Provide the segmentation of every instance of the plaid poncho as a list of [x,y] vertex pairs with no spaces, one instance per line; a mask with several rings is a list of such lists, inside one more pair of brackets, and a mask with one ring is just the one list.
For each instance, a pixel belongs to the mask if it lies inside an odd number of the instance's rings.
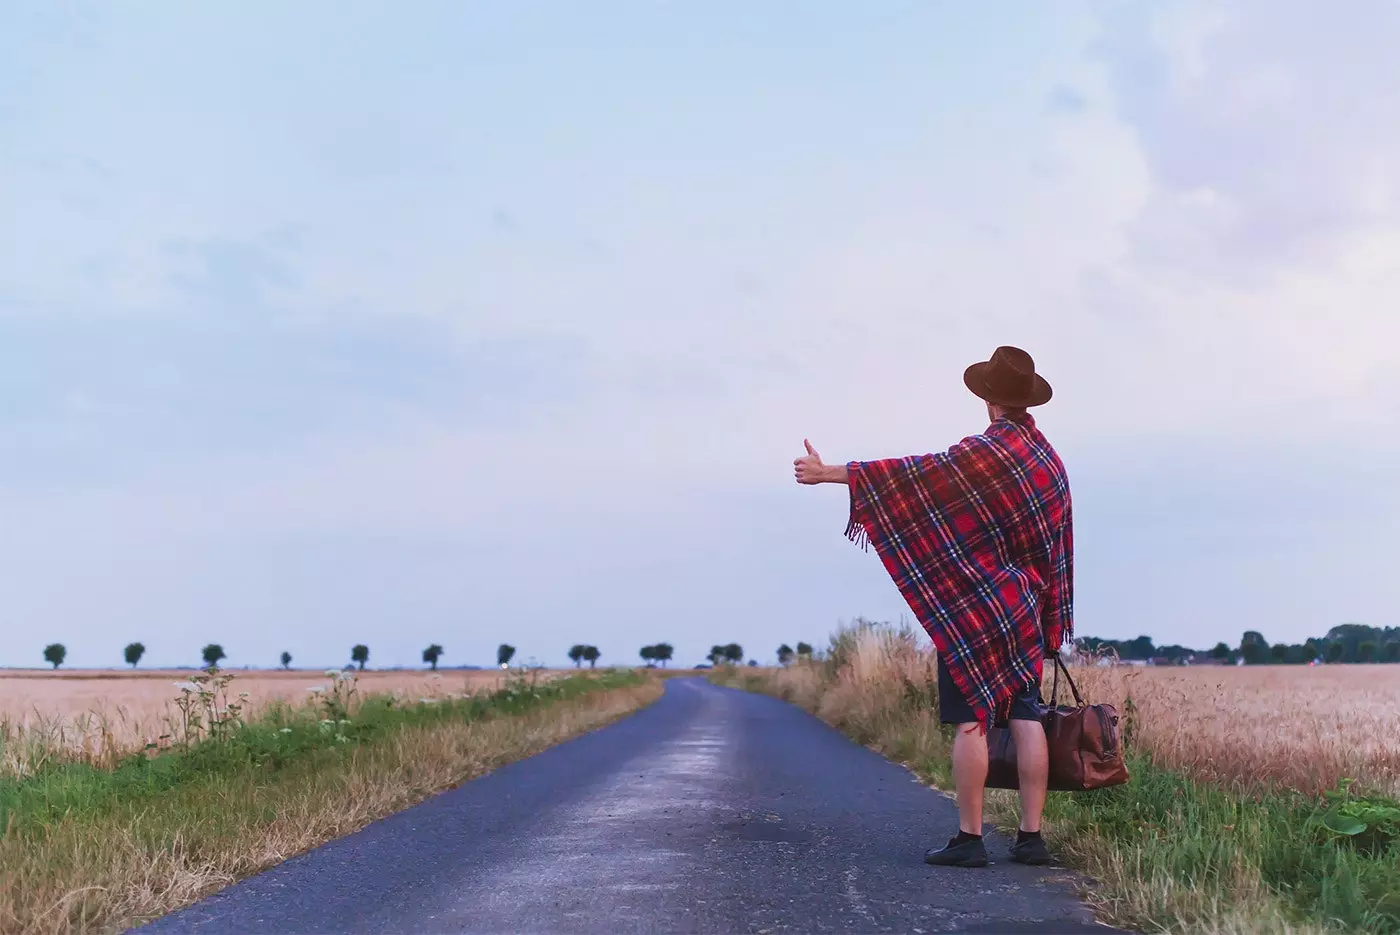
[[1013,698],[1041,678],[1044,646],[1054,653],[1072,636],[1072,517],[1070,491],[1063,464],[1028,413],[996,420],[984,433],[968,437],[946,452],[847,464],[852,511],[846,535],[859,544],[871,543],[915,615],[934,642],[941,660],[985,727],[1008,716]]

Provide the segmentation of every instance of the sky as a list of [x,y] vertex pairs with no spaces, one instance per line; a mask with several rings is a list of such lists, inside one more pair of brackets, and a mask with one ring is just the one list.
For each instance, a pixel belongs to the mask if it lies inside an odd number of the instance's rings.
[[418,664],[423,646],[442,643],[444,664],[490,664],[501,641],[540,663],[561,664],[574,642],[599,646],[602,663],[636,663],[640,646],[664,640],[691,666],[715,643],[739,642],[756,660],[857,617],[896,621],[909,612],[875,556],[847,543],[845,488],[796,486],[791,467],[808,437],[829,463],[942,450],[987,424],[960,373],[1002,343],[1026,347],[1056,391],[1037,419],[1066,462],[1075,499],[1077,634],[1209,646],[1250,629],[1293,643],[1347,621],[1396,626],[1400,458],[1400,3],[1353,1],[972,4],[537,3],[53,4],[35,0],[0,10],[0,666],[41,665],[44,644],[64,642],[70,666],[118,665],[126,642],[143,641],[148,665],[194,664],[204,643],[221,642],[231,665],[338,664],[362,641],[373,665]]

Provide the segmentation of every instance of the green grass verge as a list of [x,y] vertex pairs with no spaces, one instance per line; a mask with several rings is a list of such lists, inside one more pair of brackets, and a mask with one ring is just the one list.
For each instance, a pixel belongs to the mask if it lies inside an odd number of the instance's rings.
[[646,678],[640,673],[611,671],[534,683],[521,679],[491,693],[433,703],[402,703],[387,695],[369,695],[350,717],[330,699],[318,706],[295,709],[276,705],[252,722],[222,732],[221,736],[152,756],[137,752],[108,770],[81,762],[53,764],[27,776],[0,778],[0,834],[15,834],[58,820],[77,820],[110,808],[116,802],[131,804],[202,784],[212,778],[247,777],[256,783],[276,781],[285,771],[335,767],[355,750],[403,729],[521,714],[533,709],[588,693],[639,684]]
[[[1123,787],[1076,794],[1051,794],[1045,817],[1057,833],[1071,840],[1097,839],[1118,851],[1125,866],[1137,867],[1142,881],[1171,880],[1177,887],[1154,886],[1123,900],[1133,923],[1175,931],[1178,927],[1209,928],[1215,920],[1212,907],[1227,903],[1242,876],[1255,875],[1281,905],[1285,917],[1294,923],[1385,935],[1400,933],[1400,844],[1387,834],[1344,836],[1327,829],[1332,804],[1286,791],[1260,791],[1253,795],[1197,782],[1139,755],[1130,758],[1131,781]],[[1219,897],[1202,903],[1173,896],[1178,889]],[[1007,818],[1016,810],[1009,796],[1003,796],[997,818]]]

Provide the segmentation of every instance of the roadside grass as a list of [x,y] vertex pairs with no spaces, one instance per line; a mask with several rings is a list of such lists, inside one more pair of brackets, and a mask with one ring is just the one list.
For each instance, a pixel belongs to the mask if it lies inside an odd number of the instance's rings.
[[200,725],[200,740],[124,758],[109,769],[82,761],[47,761],[39,770],[0,779],[0,931],[46,933],[118,931],[163,914],[304,851],[498,767],[615,720],[656,700],[664,686],[642,673],[601,671],[538,683],[519,678],[490,694],[407,704],[375,695],[358,700],[344,679],[311,705],[271,708],[247,725],[230,716],[228,706],[213,709],[220,726]]
[[[1291,790],[1260,774],[1252,781],[1202,782],[1155,762],[1151,750],[1135,744],[1128,753],[1132,780],[1125,786],[1088,793],[1051,793],[1044,818],[1047,835],[1066,864],[1088,876],[1085,897],[1106,922],[1147,932],[1194,932],[1226,935],[1343,932],[1400,933],[1400,808],[1391,800],[1344,786],[1324,798]],[[905,765],[936,788],[950,790],[951,731],[936,722],[936,672],[932,653],[917,646],[911,631],[869,625],[838,631],[824,660],[777,670],[718,669],[710,677],[720,683],[777,696],[805,708],[858,741]],[[987,819],[1008,833],[1017,828],[1018,810],[1015,792],[988,790]]]

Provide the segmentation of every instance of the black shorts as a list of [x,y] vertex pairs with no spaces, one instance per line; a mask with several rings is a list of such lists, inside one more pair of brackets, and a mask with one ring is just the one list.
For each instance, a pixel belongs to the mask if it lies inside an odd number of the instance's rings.
[[[946,724],[969,724],[978,720],[965,696],[960,692],[940,657],[938,668],[938,688],[940,721]],[[1042,706],[1040,699],[1040,685],[1038,681],[1013,700],[1010,716],[1010,720],[1039,720]]]

